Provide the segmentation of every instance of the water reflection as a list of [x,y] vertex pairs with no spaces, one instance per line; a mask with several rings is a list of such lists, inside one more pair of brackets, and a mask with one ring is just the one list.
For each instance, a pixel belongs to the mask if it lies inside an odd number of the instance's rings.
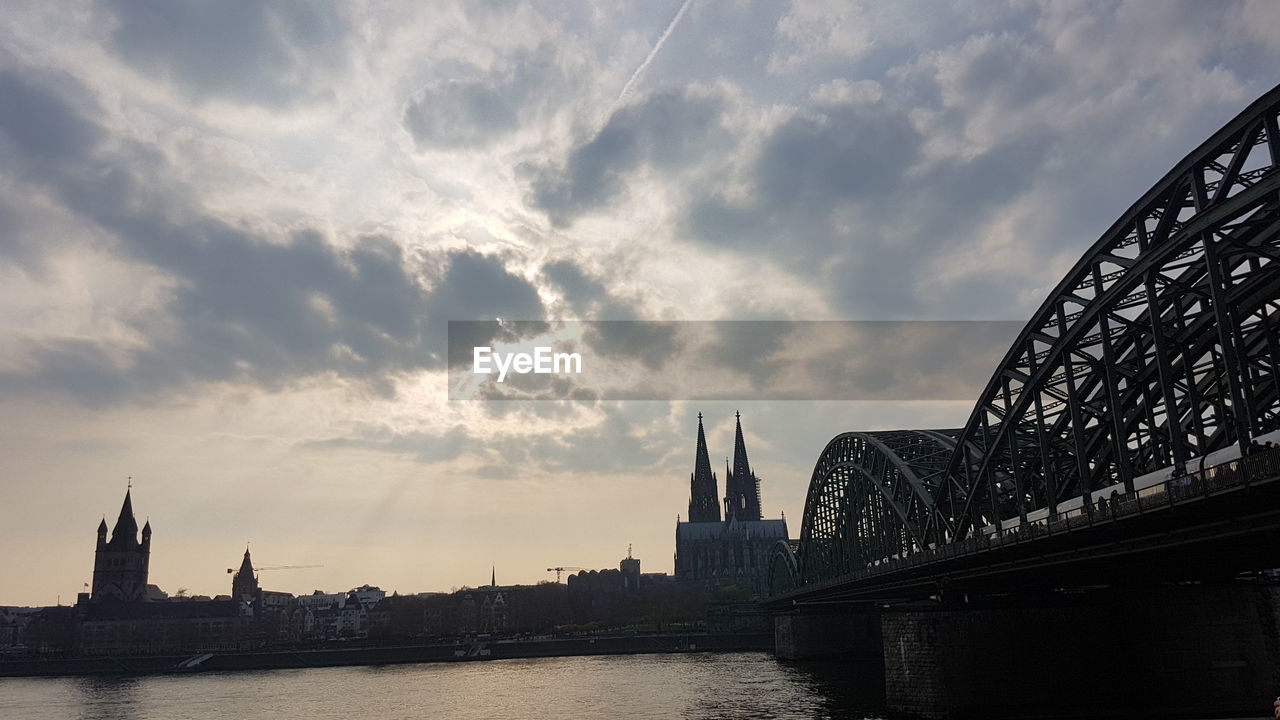
[[878,717],[885,714],[885,679],[883,662],[875,659],[865,659],[834,662],[802,662],[780,663],[781,668],[795,682],[806,688],[814,697],[818,698],[824,717],[847,719]]
[[348,720],[352,717],[405,718],[436,717],[462,718],[529,717],[552,718],[608,717],[649,718],[845,718],[858,720],[883,717],[883,678],[876,663],[782,663],[764,653],[712,654],[692,654],[578,657],[369,667],[326,668],[252,672],[219,672],[141,677],[0,679],[0,718],[47,718],[51,720],[224,720],[243,717],[305,717],[311,720]]
[[130,676],[118,676],[114,677],[87,677],[70,679],[78,696],[77,706],[80,720],[132,720],[142,715],[142,704],[140,700],[143,683],[148,682],[146,678]]

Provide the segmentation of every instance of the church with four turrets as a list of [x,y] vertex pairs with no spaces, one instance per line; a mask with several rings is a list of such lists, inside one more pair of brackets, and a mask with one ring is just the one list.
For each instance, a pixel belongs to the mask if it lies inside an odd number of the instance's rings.
[[677,521],[676,536],[675,573],[678,578],[700,581],[711,587],[736,586],[757,595],[767,594],[768,566],[771,549],[777,542],[787,540],[788,536],[785,519],[762,519],[760,481],[749,465],[742,428],[740,413],[736,413],[735,443],[732,466],[726,461],[725,496],[718,498],[718,480],[711,468],[701,413],[699,412],[694,470],[690,477],[690,495],[687,521]]
[[130,489],[126,493],[122,507],[109,540],[107,524],[104,517],[98,528],[91,596],[94,601],[113,600],[128,602],[147,600],[147,585],[152,531],[148,520],[142,529],[140,542],[138,536],[138,526],[133,512]]

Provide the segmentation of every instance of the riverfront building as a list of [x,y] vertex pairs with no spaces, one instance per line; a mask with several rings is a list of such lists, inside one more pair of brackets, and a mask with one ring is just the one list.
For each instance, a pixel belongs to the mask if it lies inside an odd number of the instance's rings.
[[242,648],[249,633],[250,618],[241,613],[236,601],[170,599],[154,585],[147,584],[152,533],[149,521],[142,527],[140,540],[132,505],[131,488],[127,493],[109,540],[105,517],[98,527],[91,593],[81,596],[76,608],[78,650],[85,655],[179,652],[194,648],[206,650],[229,650]]

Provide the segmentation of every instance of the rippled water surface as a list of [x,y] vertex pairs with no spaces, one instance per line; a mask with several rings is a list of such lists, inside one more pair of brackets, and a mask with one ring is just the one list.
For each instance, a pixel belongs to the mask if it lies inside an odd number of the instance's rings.
[[762,653],[607,656],[245,672],[145,677],[0,679],[0,719],[46,718],[52,720],[226,720],[273,717],[315,720],[365,718],[680,718],[806,717],[867,718],[884,715],[871,669],[853,665],[790,665]]

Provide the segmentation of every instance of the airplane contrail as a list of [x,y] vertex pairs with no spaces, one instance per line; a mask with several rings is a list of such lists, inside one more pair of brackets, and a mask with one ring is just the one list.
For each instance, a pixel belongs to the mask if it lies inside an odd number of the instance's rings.
[[673,31],[680,22],[693,2],[693,0],[685,0],[680,7],[677,12],[646,57],[631,75],[611,107],[608,115],[612,115],[613,110],[625,99],[640,76],[644,73]]

